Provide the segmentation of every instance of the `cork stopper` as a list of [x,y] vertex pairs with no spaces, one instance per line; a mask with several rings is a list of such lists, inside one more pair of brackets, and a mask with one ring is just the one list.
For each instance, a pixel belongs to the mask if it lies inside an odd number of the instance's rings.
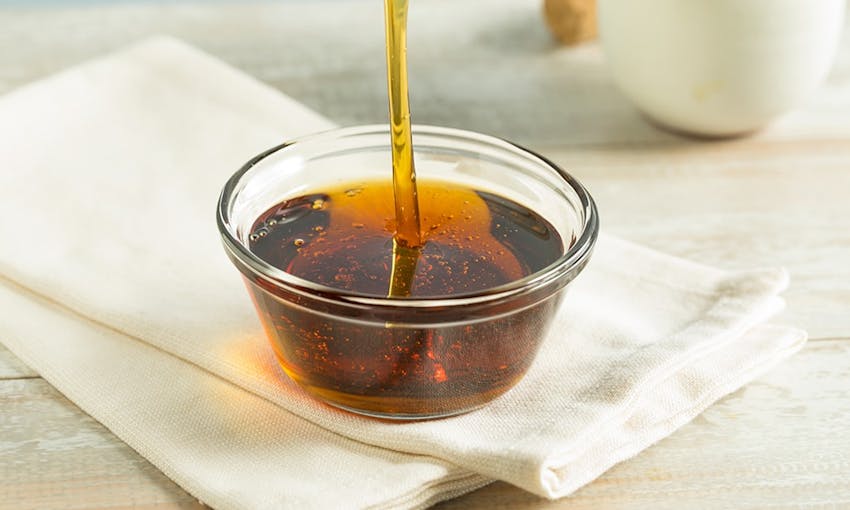
[[554,36],[563,44],[572,45],[596,38],[597,34],[597,17],[596,0],[544,0],[544,13],[547,24]]

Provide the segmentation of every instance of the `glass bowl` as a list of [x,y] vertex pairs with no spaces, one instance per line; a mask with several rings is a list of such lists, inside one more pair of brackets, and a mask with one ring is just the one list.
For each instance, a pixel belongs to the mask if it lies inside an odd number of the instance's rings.
[[288,142],[256,156],[231,177],[225,185],[218,204],[217,221],[227,255],[242,274],[274,352],[287,375],[310,394],[333,406],[373,417],[410,420],[443,417],[474,410],[506,392],[524,376],[548,330],[566,288],[587,264],[598,234],[598,214],[591,196],[578,181],[543,157],[504,140],[472,132],[438,127],[414,126],[415,166],[419,183],[434,181],[448,182],[515,202],[544,218],[563,240],[560,256],[550,264],[526,276],[485,290],[430,297],[386,297],[335,288],[300,278],[270,264],[250,250],[251,237],[259,218],[274,206],[286,200],[357,183],[391,179],[391,152],[389,126],[379,125],[337,129]]

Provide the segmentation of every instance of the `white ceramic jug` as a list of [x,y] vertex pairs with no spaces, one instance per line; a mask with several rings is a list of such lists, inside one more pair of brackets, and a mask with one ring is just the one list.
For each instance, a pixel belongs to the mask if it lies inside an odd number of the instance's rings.
[[608,64],[619,87],[639,108],[657,122],[674,129],[702,135],[723,136],[743,134],[757,129],[796,105],[815,89],[827,74],[836,51],[842,28],[846,0],[599,0],[600,33]]

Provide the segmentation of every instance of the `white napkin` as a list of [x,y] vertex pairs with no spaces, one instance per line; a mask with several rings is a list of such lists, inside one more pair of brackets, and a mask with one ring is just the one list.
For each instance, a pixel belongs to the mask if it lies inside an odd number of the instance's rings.
[[419,507],[452,497],[498,478],[546,497],[562,497],[677,429],[710,405],[802,347],[806,335],[799,330],[762,324],[783,305],[778,295],[788,282],[783,270],[763,270],[729,273],[667,256],[603,235],[590,265],[573,286],[531,371],[517,387],[479,411],[444,420],[396,424],[368,419],[332,409],[307,397],[279,371],[238,275],[223,253],[214,221],[215,200],[225,179],[251,156],[290,137],[326,128],[332,124],[277,92],[176,41],[160,37],[13,92],[0,101],[0,307],[0,341],[66,395],[202,501],[221,508]]

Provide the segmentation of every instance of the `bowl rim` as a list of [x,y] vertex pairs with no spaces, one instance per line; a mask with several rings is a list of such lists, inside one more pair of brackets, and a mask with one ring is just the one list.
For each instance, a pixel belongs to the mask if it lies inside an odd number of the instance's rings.
[[231,221],[229,207],[238,192],[241,179],[256,165],[271,155],[305,143],[348,137],[386,133],[389,147],[389,125],[375,124],[331,129],[293,139],[262,152],[248,161],[227,180],[219,196],[216,216],[217,224],[226,251],[255,276],[274,286],[301,296],[334,304],[387,309],[430,309],[484,304],[526,295],[562,280],[569,281],[582,270],[594,248],[599,232],[598,211],[595,202],[588,191],[578,180],[547,158],[518,144],[493,136],[461,129],[414,124],[413,134],[459,139],[505,151],[518,152],[555,171],[578,196],[584,219],[580,234],[563,255],[547,266],[523,278],[501,285],[478,291],[435,297],[382,297],[325,286],[293,275],[273,266],[250,251],[237,237],[236,226]]

